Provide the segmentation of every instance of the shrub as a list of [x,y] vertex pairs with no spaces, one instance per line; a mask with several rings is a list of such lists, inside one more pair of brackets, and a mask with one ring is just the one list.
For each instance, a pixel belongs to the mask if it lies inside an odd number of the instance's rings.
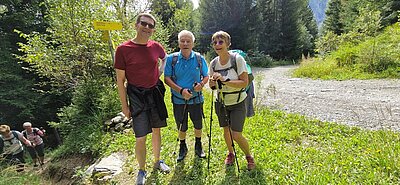
[[264,54],[262,51],[254,50],[249,50],[247,54],[248,54],[247,59],[246,59],[252,66],[263,67],[271,67],[275,60],[269,55]]

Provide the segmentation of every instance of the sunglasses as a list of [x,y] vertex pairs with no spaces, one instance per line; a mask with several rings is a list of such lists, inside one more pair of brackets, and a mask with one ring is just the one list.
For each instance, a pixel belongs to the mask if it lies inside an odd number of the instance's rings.
[[154,29],[155,26],[153,24],[142,21],[140,21],[140,25],[144,27],[147,27],[151,29]]
[[220,41],[214,41],[210,44],[215,45],[219,44],[217,45],[221,45],[225,42],[222,40],[218,40]]

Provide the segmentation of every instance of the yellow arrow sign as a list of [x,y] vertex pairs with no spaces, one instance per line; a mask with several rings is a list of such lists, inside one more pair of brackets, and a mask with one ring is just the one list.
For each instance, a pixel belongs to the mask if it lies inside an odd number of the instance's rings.
[[98,21],[94,21],[93,23],[95,31],[96,30],[122,30],[122,23],[116,22],[112,22]]

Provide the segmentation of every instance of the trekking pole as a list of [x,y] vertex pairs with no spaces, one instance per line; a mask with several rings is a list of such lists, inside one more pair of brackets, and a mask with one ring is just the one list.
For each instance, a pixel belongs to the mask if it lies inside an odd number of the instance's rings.
[[[185,100],[184,108],[182,114],[182,118],[179,125],[178,133],[177,138],[178,144],[179,146],[179,135],[182,129],[182,126],[184,121],[185,115],[187,108],[188,100]],[[174,151],[174,155],[176,152],[177,144]]]
[[210,116],[209,133],[208,137],[209,141],[208,156],[208,160],[207,167],[208,173],[209,175],[210,163],[210,159],[211,145],[212,129],[212,123],[213,119],[212,116],[213,110],[213,106],[214,102],[213,102],[215,86],[214,86],[210,89],[212,90],[211,105]]
[[[228,127],[232,145],[231,145],[233,149],[236,162],[237,166],[238,173],[238,177],[240,177],[239,175],[240,171],[239,162],[238,164],[237,155],[235,148],[234,142],[231,129],[231,121],[228,116],[226,108],[224,101],[224,97],[222,91],[220,90],[221,101],[220,101],[224,111],[225,115],[225,120],[227,121],[228,125]],[[219,79],[218,81],[219,89],[222,89],[222,83]]]
[[37,159],[42,170],[43,170],[43,164],[39,156],[35,147],[36,146],[31,145],[33,146],[31,146],[36,156],[36,160]]

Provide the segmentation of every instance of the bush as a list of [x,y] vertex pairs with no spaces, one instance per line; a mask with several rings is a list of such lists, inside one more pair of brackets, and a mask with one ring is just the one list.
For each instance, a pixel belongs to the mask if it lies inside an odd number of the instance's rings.
[[65,155],[71,153],[94,153],[99,152],[102,146],[98,144],[100,142],[103,135],[102,126],[104,121],[117,114],[120,109],[118,94],[113,81],[107,78],[101,78],[99,79],[94,79],[88,80],[80,84],[76,89],[74,93],[71,105],[68,106],[62,109],[58,115],[60,119],[60,123],[51,123],[52,126],[60,129],[64,141],[63,145],[65,152],[60,152],[60,154]]
[[[375,37],[370,37],[357,34],[352,32],[341,36],[342,39],[347,38],[353,38],[346,41],[342,40],[342,42],[338,49],[321,58],[319,62],[308,62],[304,64],[298,69],[296,70],[294,75],[298,77],[306,77],[328,79],[345,79],[356,78],[360,79],[381,78],[400,78],[400,23],[393,24],[395,25],[387,27],[383,33]],[[362,38],[365,40],[361,42]]]
[[265,54],[261,51],[255,50],[249,50],[247,54],[248,54],[247,57],[246,61],[250,61],[249,62],[252,66],[261,67],[271,67],[272,65],[275,61],[271,56]]

